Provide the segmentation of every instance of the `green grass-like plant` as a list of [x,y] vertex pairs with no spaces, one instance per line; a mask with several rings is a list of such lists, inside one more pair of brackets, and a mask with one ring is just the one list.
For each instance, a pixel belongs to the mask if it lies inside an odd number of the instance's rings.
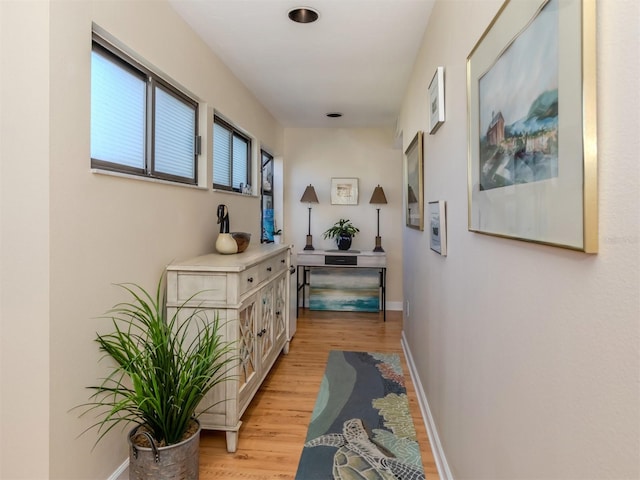
[[[180,442],[190,423],[201,400],[214,386],[229,379],[229,371],[236,360],[232,343],[223,340],[218,312],[211,320],[203,308],[185,307],[197,294],[178,307],[173,315],[168,316],[164,296],[164,274],[158,283],[155,299],[141,287],[130,282],[116,285],[130,294],[130,301],[118,304],[102,317],[111,319],[114,329],[112,333],[98,334],[96,340],[106,357],[113,359],[116,365],[111,372],[99,385],[87,387],[94,391],[86,404],[79,406],[85,408],[84,414],[93,411],[101,419],[86,430],[97,428],[99,435],[96,443],[117,425],[132,422],[147,427],[159,447]],[[205,411],[214,405],[204,406]]]

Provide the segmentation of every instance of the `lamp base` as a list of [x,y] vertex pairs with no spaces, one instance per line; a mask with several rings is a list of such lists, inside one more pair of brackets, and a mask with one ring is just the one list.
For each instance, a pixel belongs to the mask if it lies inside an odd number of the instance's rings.
[[312,235],[307,235],[306,238],[306,245],[304,248],[304,250],[315,250],[312,244]]
[[381,238],[380,236],[376,236],[375,241],[375,247],[373,250],[373,252],[384,252],[384,250],[381,245]]

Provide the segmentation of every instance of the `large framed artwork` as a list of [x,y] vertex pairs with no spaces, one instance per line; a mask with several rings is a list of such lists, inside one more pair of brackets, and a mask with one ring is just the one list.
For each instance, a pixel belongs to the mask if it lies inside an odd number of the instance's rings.
[[424,226],[423,203],[423,131],[418,131],[405,152],[405,183],[406,187],[405,196],[405,207],[406,225],[411,228],[423,230]]
[[309,310],[316,310],[378,312],[380,308],[380,273],[378,269],[368,268],[348,268],[318,267],[313,269],[310,276],[309,299]]
[[467,58],[468,116],[468,188],[469,202],[468,229],[475,232],[597,253],[598,244],[595,59],[595,0],[507,0]]

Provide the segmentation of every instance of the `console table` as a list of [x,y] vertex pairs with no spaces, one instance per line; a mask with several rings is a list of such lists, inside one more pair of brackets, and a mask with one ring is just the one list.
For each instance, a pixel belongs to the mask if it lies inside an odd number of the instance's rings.
[[309,274],[313,268],[322,267],[351,268],[362,268],[377,269],[379,273],[379,283],[381,306],[384,321],[386,321],[386,252],[381,252],[350,250],[306,250],[296,254],[297,270],[297,286],[296,291],[297,304],[298,309],[300,305],[300,293],[302,289],[302,306],[304,309],[306,302],[306,286],[309,285]]

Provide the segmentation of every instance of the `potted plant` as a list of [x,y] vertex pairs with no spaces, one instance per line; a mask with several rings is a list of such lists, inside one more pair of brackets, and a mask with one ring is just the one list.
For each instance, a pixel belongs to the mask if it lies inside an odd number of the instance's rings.
[[99,420],[87,430],[97,427],[99,440],[117,425],[132,422],[136,425],[128,434],[130,456],[129,473],[131,480],[148,479],[198,478],[198,454],[200,427],[195,412],[201,400],[213,387],[229,378],[229,370],[235,360],[232,343],[222,340],[219,317],[207,318],[203,310],[180,307],[169,317],[165,306],[163,275],[158,283],[155,298],[137,284],[118,284],[131,296],[127,302],[117,304],[102,317],[111,319],[114,329],[112,333],[98,334],[96,340],[100,349],[116,363],[111,372],[98,385],[90,387],[93,391],[83,413],[97,412]]
[[282,230],[278,228],[279,229],[274,230],[273,235],[274,243],[276,244],[280,244],[281,242],[281,240]]
[[353,225],[349,219],[341,219],[323,233],[323,239],[335,239],[339,250],[348,250],[351,245],[352,239],[359,231],[359,229]]

